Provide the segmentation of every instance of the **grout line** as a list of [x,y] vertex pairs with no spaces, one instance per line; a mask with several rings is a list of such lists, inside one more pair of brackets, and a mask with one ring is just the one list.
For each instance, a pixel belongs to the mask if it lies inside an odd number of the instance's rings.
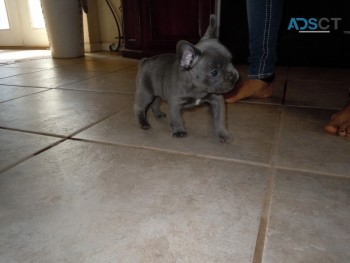
[[123,147],[148,150],[162,152],[173,154],[177,154],[185,156],[190,156],[207,159],[227,162],[248,165],[258,167],[275,169],[286,170],[301,172],[310,173],[314,175],[324,176],[328,176],[340,178],[350,179],[350,177],[344,176],[338,174],[324,173],[312,170],[306,170],[291,168],[280,166],[276,166],[272,164],[256,162],[240,159],[231,158],[215,156],[203,154],[175,151],[177,150],[170,150],[152,147],[139,145],[135,145],[124,143],[117,143],[113,142],[99,141],[91,139],[77,138],[72,137],[76,135],[71,135],[66,139],[77,141],[110,146],[119,147]]
[[[89,73],[91,72],[96,73],[102,73],[97,75],[86,78],[69,83],[53,87],[46,87],[36,86],[24,85],[12,84],[0,83],[0,85],[9,86],[25,87],[34,88],[54,89],[59,89],[57,88],[68,86],[74,84],[91,79],[92,79],[98,76],[102,76],[107,74],[111,72],[91,71],[81,71],[77,70],[77,72],[86,73],[86,72]],[[8,78],[18,76],[18,75],[13,75],[15,76],[3,77],[5,78],[0,78],[0,82],[2,80],[6,80],[6,78]],[[20,74],[19,75],[22,75],[34,73],[41,72],[41,71],[34,71],[36,72],[31,72]],[[51,69],[47,69],[41,70],[43,71],[55,69],[53,68],[49,68]],[[70,70],[66,70],[66,71],[70,71],[71,72]]]
[[3,103],[12,101],[23,98],[31,96],[37,94],[51,90],[50,88],[39,88],[41,89],[45,89],[43,90],[29,94],[21,96],[7,100],[4,101],[0,101],[0,103]]
[[52,87],[48,87],[32,86],[28,85],[12,84],[8,84],[0,83],[1,86],[17,87],[30,88],[45,89],[53,89]]
[[311,170],[296,168],[292,168],[280,166],[274,166],[275,170],[276,169],[287,171],[292,171],[309,174],[317,176],[323,176],[336,178],[341,179],[345,179],[350,180],[350,176],[343,175],[339,174],[332,173],[322,172]]
[[284,106],[285,104],[287,93],[288,80],[286,79],[284,83],[283,89],[282,102],[281,104]]
[[39,135],[54,137],[64,139],[72,139],[72,137],[80,133],[85,130],[90,128],[95,125],[117,114],[123,110],[125,109],[123,107],[123,109],[116,111],[109,115],[95,122],[91,123],[86,126],[68,135],[64,136],[65,135],[54,134],[42,132],[33,131],[15,128],[4,127],[0,126],[0,129],[9,130],[14,131],[27,133]]
[[284,119],[285,112],[283,107],[279,108],[281,109],[278,116],[278,124],[275,131],[275,136],[273,146],[271,150],[271,158],[270,163],[272,168],[274,168],[276,164],[276,159],[278,155],[278,151],[280,142]]
[[63,138],[65,139],[62,139],[46,147],[45,147],[42,149],[34,153],[33,156],[35,156],[40,154],[58,145],[58,144],[62,143],[67,140],[67,138]]
[[74,88],[64,88],[67,86],[75,84],[89,79],[85,79],[73,83],[65,84],[60,86],[54,87],[48,87],[28,86],[19,85],[7,84],[0,84],[0,86],[19,87],[23,88],[27,88],[44,89],[44,90],[33,93],[19,97],[17,97],[13,99],[1,102],[0,103],[6,102],[29,96],[43,92],[53,90],[74,91],[96,93],[107,93],[125,95],[134,95],[135,93],[136,92],[120,91],[115,91],[95,90],[91,90],[80,88],[82,89]]
[[[126,92],[120,91],[114,91],[96,90],[91,90],[80,88],[62,88],[66,86],[59,86],[61,87],[54,88],[52,89],[59,90],[63,90],[84,92],[97,93],[115,94],[122,95],[135,95],[135,91],[131,92],[124,91]],[[72,84],[67,84],[70,85]]]
[[283,90],[282,105],[286,105],[285,104],[287,93],[288,83],[288,79],[290,71],[290,66],[288,66],[286,72],[286,78],[284,84]]
[[268,228],[268,224],[270,216],[272,199],[273,191],[275,183],[275,175],[276,171],[275,168],[276,159],[278,152],[282,129],[284,117],[284,113],[283,109],[279,112],[278,124],[275,130],[275,136],[273,146],[271,150],[271,157],[270,162],[271,166],[269,171],[270,171],[267,188],[265,193],[261,215],[257,237],[254,253],[253,259],[253,263],[261,263],[263,258],[264,251],[266,239],[266,236]]
[[272,199],[273,191],[275,183],[275,171],[274,169],[270,169],[270,173],[263,203],[262,211],[260,221],[257,238],[255,248],[254,250],[253,263],[261,263],[263,258],[263,254],[265,246],[266,237],[269,220],[270,216]]
[[271,166],[268,184],[265,194],[258,232],[257,237],[254,253],[253,259],[253,263],[261,263],[263,259],[264,251],[266,243],[266,238],[270,216],[274,189],[277,169],[302,172],[318,176],[326,176],[344,179],[350,180],[350,177],[343,175],[327,173],[310,170],[277,166],[276,164],[282,129],[284,121],[284,115],[285,113],[283,109],[280,114],[279,122],[274,142],[271,157]]
[[[52,87],[48,87],[32,86],[27,85],[13,84],[4,84],[0,83],[1,86],[13,87],[24,88],[24,89],[28,88],[39,89],[43,89],[48,90],[53,89]],[[32,95],[30,94],[29,94],[27,95]]]
[[243,100],[235,102],[237,104],[247,104],[258,105],[275,106],[285,106],[280,103],[278,102],[260,101],[254,100],[249,100],[249,99],[247,100]]
[[335,110],[339,111],[341,109],[339,108],[334,108],[319,106],[313,106],[301,105],[297,105],[290,104],[286,105],[282,105],[286,107],[286,108],[290,107],[288,108],[300,108],[309,109],[326,110]]
[[55,146],[67,140],[66,138],[63,138],[39,150],[27,156],[22,158],[11,164],[4,167],[5,168],[0,169],[0,177],[2,173],[10,169],[11,168],[16,166],[23,162],[24,162],[37,155],[49,149],[50,149]]
[[[46,70],[48,69],[40,68],[29,68],[13,67],[8,67],[4,66],[3,68],[5,68],[10,69],[8,68],[15,69],[32,69],[35,71],[25,72],[24,72],[12,75],[1,77],[0,76],[0,81],[2,80],[6,80],[8,78],[16,77],[30,74],[35,73],[41,72]],[[1,85],[9,85],[7,84],[0,84]],[[15,86],[14,84],[13,86]]]
[[[61,85],[54,87],[52,88],[55,89],[60,89],[58,88],[63,87],[75,84],[81,82],[85,81],[101,76],[103,76],[109,73],[110,72],[101,72],[101,74],[97,74],[94,76],[88,77],[80,80],[74,81],[74,82]],[[80,70],[82,71],[78,71],[76,72],[84,73],[88,73],[92,72],[93,73],[98,73],[94,71],[90,71],[86,70],[88,71]],[[73,72],[70,70],[65,70],[68,71]]]
[[40,132],[27,130],[15,128],[4,127],[0,126],[0,129],[8,130],[13,131],[22,132],[32,134],[41,135],[46,136],[59,138],[63,139],[67,139],[68,137],[63,135],[47,133],[43,132]]
[[108,119],[124,110],[126,108],[122,108],[121,110],[116,111],[109,115],[99,120],[98,120],[95,122],[89,124],[67,136],[68,139],[74,139],[71,137],[73,137],[78,134],[92,127],[93,126],[94,126]]
[[79,130],[73,133],[68,136],[55,135],[47,133],[40,132],[36,132],[18,129],[2,127],[0,125],[0,129],[2,129],[14,131],[27,133],[39,135],[43,135],[57,138],[61,139],[57,141],[56,142],[45,147],[37,151],[32,154],[18,160],[12,164],[6,166],[2,169],[0,169],[0,174],[5,171],[29,159],[48,150],[57,145],[69,139],[75,140],[72,137],[81,132],[105,120],[116,114],[121,111],[118,111],[100,120],[82,128]]
[[99,144],[111,146],[118,146],[130,148],[139,149],[149,150],[168,153],[172,154],[176,154],[185,156],[189,156],[203,158],[213,160],[222,161],[240,164],[244,164],[259,167],[266,168],[270,168],[270,165],[268,164],[261,163],[257,162],[238,159],[222,157],[215,156],[209,155],[201,154],[186,152],[182,152],[174,150],[170,150],[139,145],[126,144],[120,143],[115,143],[99,141],[92,140],[88,139],[76,138],[71,138],[71,137],[67,139],[69,139],[77,141]]
[[0,86],[16,87],[29,88],[44,89],[52,89],[50,88],[46,87],[42,88],[44,87],[32,86],[23,85],[13,84],[4,84],[0,83]]

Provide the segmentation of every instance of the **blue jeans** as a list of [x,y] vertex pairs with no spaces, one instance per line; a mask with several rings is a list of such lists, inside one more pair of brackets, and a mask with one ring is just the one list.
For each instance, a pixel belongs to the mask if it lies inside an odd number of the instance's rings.
[[275,64],[277,60],[277,50],[278,34],[282,16],[283,0],[247,0],[247,12],[249,32],[249,43],[250,55],[248,60],[250,64],[248,71],[248,79],[260,79],[268,81],[273,79],[274,76]]

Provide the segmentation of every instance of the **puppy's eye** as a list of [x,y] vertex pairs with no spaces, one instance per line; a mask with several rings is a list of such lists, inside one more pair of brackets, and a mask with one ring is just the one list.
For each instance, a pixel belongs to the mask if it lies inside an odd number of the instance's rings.
[[210,72],[211,77],[216,77],[220,75],[220,71],[217,69],[215,69]]

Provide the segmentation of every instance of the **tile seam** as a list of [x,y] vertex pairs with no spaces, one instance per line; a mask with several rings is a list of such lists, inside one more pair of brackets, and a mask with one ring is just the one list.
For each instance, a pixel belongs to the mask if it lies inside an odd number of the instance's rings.
[[41,132],[37,131],[25,130],[26,129],[12,128],[8,127],[0,126],[0,129],[14,131],[26,133],[38,135],[53,137],[62,139],[66,139],[69,137],[67,136],[57,134]]
[[292,171],[304,173],[311,174],[317,176],[324,176],[331,177],[335,178],[346,179],[350,180],[350,176],[349,176],[342,174],[333,173],[321,172],[312,170],[296,168],[292,168],[281,166],[276,166],[273,168],[286,171]]
[[85,142],[104,145],[115,146],[120,146],[128,148],[141,149],[149,150],[153,151],[164,152],[172,154],[176,154],[186,156],[190,156],[208,159],[213,160],[229,162],[233,163],[249,165],[259,167],[265,168],[269,168],[271,164],[265,163],[261,163],[252,161],[236,159],[235,158],[219,157],[213,156],[211,155],[201,154],[182,152],[174,150],[169,150],[153,147],[144,146],[140,145],[125,144],[121,143],[114,143],[110,142],[98,141],[90,139],[78,138],[69,137],[70,140]]
[[266,238],[271,209],[272,199],[274,186],[275,184],[275,170],[270,168],[269,173],[269,177],[267,187],[264,198],[262,210],[260,220],[257,237],[254,252],[253,259],[252,263],[261,263],[263,258],[264,249],[265,249]]
[[39,154],[48,150],[57,145],[62,143],[68,139],[65,138],[63,138],[59,140],[40,149],[36,151],[31,154],[27,155],[27,156],[22,158],[11,164],[4,167],[5,168],[0,169],[0,177],[2,173],[5,172],[10,169],[26,161]]
[[[278,152],[282,129],[283,125],[284,115],[283,104],[280,109],[281,109],[278,116],[278,124],[275,129],[275,133],[273,146],[271,150],[270,167],[269,171],[267,187],[265,192],[263,204],[258,231],[254,252],[253,259],[252,263],[261,263],[263,259],[264,250],[265,250],[266,237],[268,229],[268,224],[270,216],[272,199],[275,182],[275,169],[274,169]],[[284,87],[286,90],[286,86],[287,80]],[[286,92],[284,89],[284,96]]]

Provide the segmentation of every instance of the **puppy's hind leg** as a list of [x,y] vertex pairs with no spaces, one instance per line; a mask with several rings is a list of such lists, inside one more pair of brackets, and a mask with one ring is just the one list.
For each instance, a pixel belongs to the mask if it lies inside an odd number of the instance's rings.
[[160,110],[160,109],[159,105],[161,101],[160,97],[156,97],[152,103],[151,106],[152,111],[156,118],[161,118],[166,117],[166,114]]
[[148,107],[153,100],[154,98],[152,95],[147,92],[136,92],[135,98],[135,102],[133,106],[134,112],[138,121],[139,124],[142,129],[148,129],[151,127],[147,119],[147,111]]

